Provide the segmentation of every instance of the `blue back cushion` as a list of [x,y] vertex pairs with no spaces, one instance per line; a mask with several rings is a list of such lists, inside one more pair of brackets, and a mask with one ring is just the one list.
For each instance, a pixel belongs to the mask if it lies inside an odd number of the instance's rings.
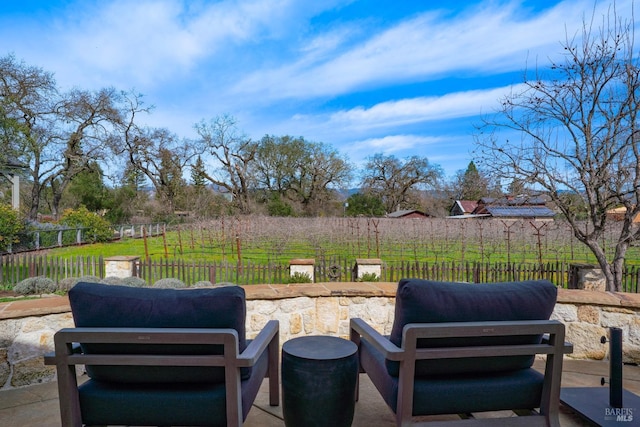
[[[222,287],[210,289],[164,289],[140,288],[92,283],[79,283],[69,291],[69,299],[76,327],[107,327],[111,328],[126,327],[161,328],[229,328],[238,332],[240,353],[246,348],[245,328],[246,310],[244,289],[237,286]],[[121,382],[224,382],[224,368],[213,367],[137,367],[87,366],[87,372],[92,379]],[[222,345],[190,345],[186,346],[164,345],[82,344],[82,348],[86,353],[145,354],[222,354]]]
[[[396,297],[394,322],[389,340],[396,345],[401,347],[403,327],[412,323],[426,323],[488,321],[548,320],[555,306],[557,295],[557,287],[547,280],[477,284],[443,282],[415,279],[404,279],[399,282]],[[416,376],[445,375],[473,372],[485,372],[521,369],[530,367],[534,360],[533,356],[499,357],[477,359],[423,360],[416,363]],[[530,343],[539,343],[542,336],[524,336],[520,337],[489,337],[429,340],[425,339],[418,340],[418,348],[433,347]],[[390,375],[397,376],[399,366],[398,362],[385,361]]]

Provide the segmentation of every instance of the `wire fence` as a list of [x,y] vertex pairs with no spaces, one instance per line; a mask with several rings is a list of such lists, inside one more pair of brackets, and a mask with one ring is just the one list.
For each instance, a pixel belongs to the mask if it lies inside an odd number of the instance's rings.
[[[8,254],[57,248],[84,244],[92,241],[92,236],[88,234],[87,228],[79,227],[62,227],[51,225],[51,228],[43,228],[27,231],[19,235],[18,241],[10,244],[1,254]],[[161,235],[166,229],[166,225],[162,223],[154,223],[150,224],[138,224],[116,225],[112,227],[113,233],[113,240],[123,239],[128,237],[133,238],[153,237]]]

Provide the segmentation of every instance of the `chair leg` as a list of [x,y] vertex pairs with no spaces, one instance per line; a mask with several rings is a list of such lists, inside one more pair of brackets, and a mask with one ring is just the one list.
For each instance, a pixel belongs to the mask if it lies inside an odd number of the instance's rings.
[[57,375],[59,399],[61,418],[61,423],[62,427],[82,427],[81,415],[78,391],[75,365],[57,365]]
[[268,365],[269,397],[269,402],[270,406],[278,406],[280,402],[279,377],[279,368],[280,364],[279,357],[279,334],[277,334],[272,340],[268,347],[269,367]]

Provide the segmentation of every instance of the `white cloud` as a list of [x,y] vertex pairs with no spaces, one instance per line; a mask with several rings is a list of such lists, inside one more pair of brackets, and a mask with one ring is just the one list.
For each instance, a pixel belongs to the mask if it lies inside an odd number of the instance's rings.
[[300,4],[294,0],[224,0],[215,2],[176,0],[148,0],[82,1],[78,0],[52,15],[22,17],[22,22],[9,24],[38,29],[30,32],[27,40],[10,40],[11,28],[6,26],[1,31],[0,49],[9,49],[17,54],[48,69],[57,70],[61,84],[97,87],[108,85],[148,88],[167,83],[171,79],[206,78],[217,73],[216,66],[223,58],[219,57],[230,50],[245,48],[254,49],[266,40],[285,36],[307,22],[310,17],[324,9],[335,7],[340,1],[306,4]]
[[[336,48],[329,60],[315,56],[315,51],[278,67],[260,69],[240,80],[234,89],[238,93],[259,93],[269,99],[289,98],[330,97],[374,86],[429,80],[461,70],[476,73],[508,72],[523,69],[528,61],[545,60],[561,51],[559,42],[565,38],[567,29],[581,29],[584,12],[593,10],[592,0],[564,1],[538,15],[523,15],[519,2],[486,2],[451,18],[443,12],[427,12],[398,23],[390,28],[369,28],[372,36],[365,41],[351,40],[351,46],[341,51],[337,48],[347,45],[345,39],[335,43]],[[351,34],[345,30],[343,37]]]
[[185,2],[176,0],[154,1],[148,0],[139,2],[123,1],[103,3],[97,9],[85,9],[74,21],[76,26],[63,34],[64,43],[69,46],[69,54],[83,63],[83,68],[105,73],[123,74],[132,83],[149,84],[187,70],[204,58],[212,56],[229,44],[242,43],[269,29],[288,6],[288,2],[270,3],[265,0],[238,3],[226,1],[188,7]]
[[436,137],[417,135],[404,135],[391,135],[378,138],[372,138],[354,142],[349,149],[353,154],[369,153],[382,153],[387,155],[412,149],[418,146],[432,145],[442,141],[442,137]]
[[369,108],[365,108],[361,106],[347,110],[337,111],[330,116],[329,122],[330,126],[341,126],[349,128],[376,128],[400,126],[415,123],[477,116],[483,113],[483,107],[494,106],[500,99],[513,90],[519,90],[521,86],[517,85],[513,87],[503,87],[485,90],[477,90],[451,93],[437,97],[421,97],[390,101],[379,103]]

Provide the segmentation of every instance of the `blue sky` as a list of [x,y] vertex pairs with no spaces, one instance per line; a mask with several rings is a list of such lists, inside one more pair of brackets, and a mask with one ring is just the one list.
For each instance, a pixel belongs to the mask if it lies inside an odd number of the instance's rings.
[[[464,1],[460,0],[228,0],[212,1],[160,0],[3,0],[0,10],[0,56],[12,53],[20,60],[53,72],[60,88],[97,89],[108,86],[140,92],[155,109],[144,121],[148,126],[165,127],[182,137],[195,138],[194,124],[226,113],[236,117],[240,129],[256,140],[266,134],[304,136],[307,140],[328,143],[358,166],[376,152],[403,158],[412,155],[425,156],[451,176],[472,161],[474,123],[497,108],[499,99],[522,80],[524,70],[545,65],[562,52],[560,42],[580,31],[583,19],[605,14],[609,1],[579,0]],[[633,0],[616,0],[617,14],[630,17]]]

